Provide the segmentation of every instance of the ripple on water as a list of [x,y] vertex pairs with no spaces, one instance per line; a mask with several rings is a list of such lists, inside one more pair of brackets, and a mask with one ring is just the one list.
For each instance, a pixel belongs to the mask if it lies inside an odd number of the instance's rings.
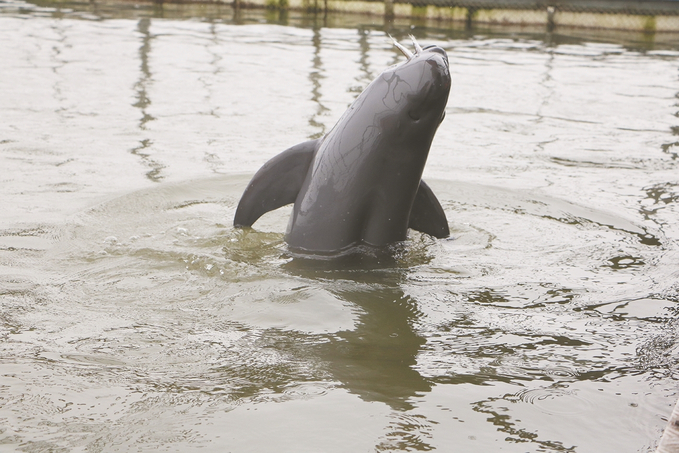
[[570,367],[564,366],[549,366],[543,371],[546,376],[554,378],[556,380],[567,380],[576,378],[582,374],[579,371]]
[[377,447],[377,451],[427,451],[436,449],[431,444],[435,427],[438,423],[429,419],[425,416],[417,413],[395,413],[386,430],[386,434],[382,438]]
[[506,401],[513,402],[521,402],[533,405],[541,410],[543,413],[551,415],[574,415],[588,411],[593,405],[592,401],[581,396],[577,390],[569,389],[567,386],[559,385],[547,387],[531,389],[525,389],[511,395],[506,395],[503,397]]
[[[313,401],[342,386],[367,401],[379,400],[403,411],[391,421],[379,444],[386,449],[431,449],[435,422],[407,411],[418,388],[427,389],[431,382],[481,385],[553,381],[560,385],[528,389],[506,396],[503,401],[526,403],[549,415],[568,416],[585,412],[593,403],[565,384],[609,374],[611,348],[624,347],[630,336],[601,336],[607,319],[587,319],[571,308],[598,287],[585,283],[578,273],[569,274],[562,262],[608,262],[607,272],[619,274],[648,267],[642,253],[623,254],[599,239],[602,217],[621,228],[605,234],[637,234],[627,221],[565,206],[571,214],[561,215],[562,203],[505,193],[484,194],[485,188],[469,186],[470,200],[456,202],[454,210],[471,213],[468,222],[454,223],[452,240],[437,241],[414,232],[388,262],[311,263],[287,253],[282,235],[288,215],[285,209],[269,213],[255,229],[234,229],[228,224],[245,178],[226,176],[205,181],[163,186],[126,195],[84,213],[59,233],[60,240],[43,252],[49,266],[65,269],[50,292],[64,302],[72,318],[66,323],[50,321],[51,329],[28,333],[22,338],[34,344],[40,358],[78,380],[97,375],[102,382],[127,384],[150,396],[121,409],[131,421],[136,410],[149,415],[185,406],[197,411],[198,404],[217,404],[224,412],[243,404]],[[370,380],[385,373],[404,377],[406,383],[378,384]],[[585,237],[595,248],[563,249],[564,240],[577,242]],[[502,225],[513,219],[531,231],[524,237]],[[570,366],[574,354],[587,363],[589,375]],[[585,212],[594,221],[562,222],[568,215]],[[642,314],[645,304],[626,304],[629,316]],[[544,234],[552,235],[539,246],[526,247]],[[31,299],[36,288],[28,285],[23,296]],[[440,198],[450,205],[451,194],[443,190]],[[675,367],[651,358],[643,363]],[[166,429],[157,442],[167,445]],[[625,306],[618,304],[612,314],[621,313]],[[11,322],[22,326],[21,315]]]
[[327,395],[329,391],[329,383],[309,382],[310,383],[293,384],[284,390],[283,393],[285,399],[304,400],[311,399],[322,396]]

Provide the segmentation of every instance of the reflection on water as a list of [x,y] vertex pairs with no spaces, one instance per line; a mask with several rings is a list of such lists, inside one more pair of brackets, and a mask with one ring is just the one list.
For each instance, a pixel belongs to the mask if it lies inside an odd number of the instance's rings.
[[139,20],[137,28],[142,37],[142,43],[139,49],[140,69],[140,79],[135,85],[135,90],[137,94],[137,101],[132,106],[139,108],[142,115],[139,122],[139,128],[143,130],[146,129],[146,123],[156,119],[145,111],[150,106],[151,102],[148,96],[146,87],[152,80],[152,75],[149,66],[149,55],[151,48],[152,37],[150,31],[151,19],[145,18]]
[[426,340],[415,332],[412,325],[418,318],[418,303],[403,292],[400,285],[406,281],[406,270],[397,268],[384,270],[376,269],[368,272],[360,271],[361,267],[334,268],[337,263],[329,263],[327,268],[318,269],[318,263],[306,263],[300,267],[293,261],[285,266],[297,275],[315,279],[322,278],[330,293],[340,300],[347,302],[358,312],[352,330],[343,330],[319,342],[317,349],[319,358],[328,365],[328,371],[350,392],[358,395],[365,401],[377,401],[385,403],[397,410],[412,409],[412,404],[408,401],[416,395],[429,391],[431,386],[413,367],[416,363],[417,354]]
[[[664,153],[668,154],[674,161],[679,157],[679,153],[676,148],[679,147],[679,141],[674,140],[674,141],[662,144],[661,147]],[[679,126],[671,126],[671,131],[673,136],[679,135]],[[679,93],[675,94],[675,99],[679,100]],[[675,111],[675,116],[679,117],[679,111]],[[675,107],[679,107],[679,102],[675,102]]]
[[676,134],[679,52],[671,37],[513,30],[424,27],[395,20],[386,28],[401,41],[411,32],[424,44],[437,42],[448,51],[454,80],[446,120],[440,125],[425,174],[449,216],[452,238],[440,241],[414,232],[387,255],[371,252],[338,262],[308,262],[287,252],[283,237],[290,208],[266,214],[251,231],[233,229],[230,222],[245,184],[264,161],[291,145],[327,132],[361,89],[384,68],[402,60],[383,32],[384,24],[363,16],[308,16],[204,5],[111,6],[99,3],[58,7],[7,2],[0,5],[2,77],[0,123],[0,212],[0,443],[13,450],[332,451],[539,451],[651,451],[676,400],[679,283]]
[[316,119],[330,110],[321,103],[321,84],[323,77],[323,68],[320,54],[321,50],[321,38],[320,29],[314,29],[312,41],[314,50],[313,63],[313,70],[309,75],[309,79],[312,84],[312,95],[311,100],[317,104],[317,108],[315,113],[309,120],[310,125],[319,131],[309,136],[308,139],[317,139],[323,137],[327,132],[324,123]]
[[[152,75],[149,66],[149,56],[151,48],[152,36],[150,32],[151,19],[147,18],[139,19],[138,26],[138,30],[142,37],[142,44],[139,49],[139,56],[141,63],[140,68],[141,72],[139,81],[135,84],[136,98],[136,102],[132,105],[141,111],[141,117],[139,121],[139,128],[143,131],[147,129],[147,123],[156,119],[146,111],[151,103],[147,91],[147,87],[152,81]],[[151,181],[158,182],[162,179],[160,172],[163,166],[150,157],[150,154],[144,152],[152,147],[153,143],[151,139],[146,138],[139,141],[139,145],[131,150],[131,153],[140,157],[143,163],[152,169],[145,174]]]

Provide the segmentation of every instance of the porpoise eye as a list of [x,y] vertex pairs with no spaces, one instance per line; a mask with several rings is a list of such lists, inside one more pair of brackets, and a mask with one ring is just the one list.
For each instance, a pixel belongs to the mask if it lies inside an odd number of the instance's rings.
[[420,119],[420,115],[413,111],[409,111],[408,114],[409,117],[414,121],[419,121]]

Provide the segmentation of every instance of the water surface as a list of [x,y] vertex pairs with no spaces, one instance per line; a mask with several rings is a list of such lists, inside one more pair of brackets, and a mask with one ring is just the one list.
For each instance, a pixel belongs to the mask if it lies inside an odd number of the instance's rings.
[[0,166],[0,448],[12,451],[265,451],[648,452],[654,448],[677,396],[679,180],[679,48],[669,36],[616,35],[577,31],[549,35],[531,30],[462,30],[392,24],[389,32],[402,39],[412,31],[423,44],[436,43],[448,51],[454,81],[446,117],[435,139],[425,173],[448,215],[453,237],[441,241],[413,232],[392,263],[311,263],[291,258],[283,240],[289,208],[265,215],[251,231],[231,228],[236,204],[250,177],[266,160],[291,145],[327,133],[351,101],[382,69],[403,59],[390,44],[379,19],[298,17],[222,8],[63,6],[2,3],[0,18]]

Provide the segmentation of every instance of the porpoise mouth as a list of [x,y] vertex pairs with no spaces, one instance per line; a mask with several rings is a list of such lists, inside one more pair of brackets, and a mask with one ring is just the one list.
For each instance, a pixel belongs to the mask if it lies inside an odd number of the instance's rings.
[[445,110],[442,111],[439,118],[433,118],[426,112],[434,112],[436,108],[432,110],[431,106],[437,104],[437,99],[439,96],[439,90],[434,89],[430,89],[424,97],[420,101],[415,103],[411,108],[407,110],[407,115],[413,122],[418,123],[425,115],[429,117],[430,120],[436,123],[436,125],[440,124],[445,118]]

